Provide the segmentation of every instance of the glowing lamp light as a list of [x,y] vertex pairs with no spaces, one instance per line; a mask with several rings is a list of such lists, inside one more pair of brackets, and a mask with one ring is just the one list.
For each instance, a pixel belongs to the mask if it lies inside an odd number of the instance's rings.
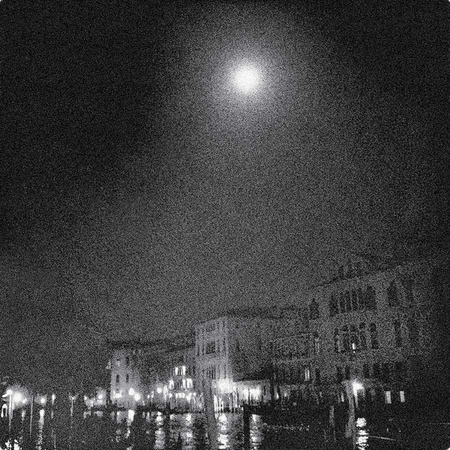
[[45,397],[41,397],[40,400],[41,405],[45,405],[46,403],[46,399]]
[[103,399],[103,395],[101,394],[98,395],[98,400],[102,400]]
[[26,399],[28,398],[23,398],[22,401],[23,404],[26,404],[28,400]]
[[6,392],[6,396],[10,396],[13,395],[13,391],[10,389],[9,388]]
[[137,392],[134,396],[134,400],[137,402],[141,399],[141,395],[138,393]]
[[354,395],[356,396],[358,391],[363,389],[363,385],[359,382],[355,381],[352,383]]
[[254,92],[260,84],[260,77],[258,72],[255,68],[248,66],[244,66],[235,72],[234,79],[234,83],[239,90],[247,94]]
[[18,392],[16,392],[15,394],[14,392],[13,398],[14,402],[21,402],[23,398],[22,394]]
[[130,396],[134,396],[135,394],[135,390],[132,388],[130,388],[128,392],[128,393]]
[[160,394],[163,392],[163,389],[160,387],[157,388],[157,393]]

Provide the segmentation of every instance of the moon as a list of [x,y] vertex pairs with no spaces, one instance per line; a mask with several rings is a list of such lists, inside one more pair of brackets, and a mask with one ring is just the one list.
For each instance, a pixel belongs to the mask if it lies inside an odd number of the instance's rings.
[[237,88],[245,94],[249,94],[255,92],[258,88],[261,81],[259,72],[254,68],[250,66],[245,66],[240,68],[235,72],[234,77],[234,83]]

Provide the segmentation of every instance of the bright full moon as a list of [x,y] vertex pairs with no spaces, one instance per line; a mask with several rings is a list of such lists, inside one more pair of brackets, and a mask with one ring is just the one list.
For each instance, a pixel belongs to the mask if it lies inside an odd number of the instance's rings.
[[255,91],[258,86],[260,82],[260,78],[259,74],[257,70],[251,67],[242,67],[236,71],[234,78],[234,82],[237,87],[238,88],[245,93],[248,94]]

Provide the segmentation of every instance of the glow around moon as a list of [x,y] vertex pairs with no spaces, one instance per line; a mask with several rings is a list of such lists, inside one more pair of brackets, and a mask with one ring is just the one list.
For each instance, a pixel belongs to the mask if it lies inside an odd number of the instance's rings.
[[234,75],[234,83],[237,88],[245,94],[249,94],[257,90],[261,82],[260,74],[255,68],[248,66],[239,68]]

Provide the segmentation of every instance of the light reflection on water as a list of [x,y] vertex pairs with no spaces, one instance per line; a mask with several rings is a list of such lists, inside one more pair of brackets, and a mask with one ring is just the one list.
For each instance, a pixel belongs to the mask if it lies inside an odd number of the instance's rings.
[[[147,413],[139,413],[130,410],[116,412],[116,419],[117,425],[116,438],[117,442],[126,442],[124,448],[131,450],[139,448],[162,450],[172,449],[180,439],[184,450],[202,450],[208,448],[207,441],[206,420],[203,414],[193,413],[166,416],[160,412]],[[290,430],[266,425],[260,416],[253,414],[250,418],[250,435],[244,440],[243,429],[243,419],[242,414],[222,413],[217,416],[218,445],[220,450],[283,450],[294,448],[300,443],[306,449],[318,448],[318,444],[322,445],[323,441],[316,441],[312,447],[304,439]],[[44,450],[47,446],[49,437],[52,433],[44,421],[51,415],[41,408],[36,416],[34,443],[37,450]],[[365,419],[358,419],[356,425],[357,432],[356,439],[356,449],[361,450],[372,448],[373,443],[369,436]],[[136,427],[140,427],[147,440],[144,447],[135,445]],[[95,414],[95,420],[102,421],[101,414]],[[19,450],[18,446],[14,443],[13,448]]]

